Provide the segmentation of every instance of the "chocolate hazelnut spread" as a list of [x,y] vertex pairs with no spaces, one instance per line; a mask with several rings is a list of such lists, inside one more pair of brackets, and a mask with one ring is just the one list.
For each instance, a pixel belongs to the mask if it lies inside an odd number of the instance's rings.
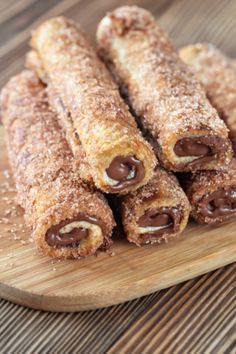
[[183,138],[178,141],[175,145],[174,150],[177,156],[183,157],[184,156],[206,156],[211,154],[211,148],[205,144],[201,142],[198,138]]
[[175,145],[174,150],[175,154],[180,157],[197,157],[191,161],[187,163],[188,166],[192,166],[196,165],[200,163],[207,163],[215,159],[217,154],[225,152],[229,146],[225,142],[225,140],[214,136],[201,136],[199,137],[195,137],[183,138],[177,141]]
[[77,227],[73,228],[70,232],[62,233],[61,230],[67,225],[77,222],[82,221],[97,225],[103,228],[102,224],[97,218],[80,214],[78,216],[72,219],[68,219],[63,221],[57,225],[52,226],[46,233],[46,241],[49,246],[60,247],[78,247],[81,240],[85,239],[88,235],[88,229],[81,227]]
[[177,232],[179,228],[181,215],[181,211],[179,209],[175,208],[161,207],[163,208],[153,209],[148,209],[143,216],[141,216],[138,222],[139,227],[159,227],[163,226],[164,227],[158,230],[145,233],[146,236],[162,236],[163,233],[168,234],[173,232]]
[[116,156],[112,161],[108,168],[106,170],[108,177],[118,182],[117,184],[110,187],[114,190],[120,190],[125,188],[128,186],[135,185],[142,181],[144,177],[145,173],[144,167],[142,162],[133,156]]
[[200,212],[203,216],[207,217],[211,217],[214,218],[219,216],[228,215],[236,212],[236,187],[235,189],[231,189],[227,190],[221,189],[210,194],[208,194],[204,196],[199,204]]

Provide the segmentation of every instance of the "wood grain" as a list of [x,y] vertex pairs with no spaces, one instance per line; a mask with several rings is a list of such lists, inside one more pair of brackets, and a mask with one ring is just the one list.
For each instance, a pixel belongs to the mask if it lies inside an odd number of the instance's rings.
[[232,282],[232,276],[235,276],[236,266],[229,268],[221,269],[214,273],[203,276],[193,283],[189,282],[184,284],[178,288],[172,288],[167,291],[154,303],[150,305],[148,310],[143,313],[132,327],[125,332],[114,345],[110,348],[109,353],[117,353],[121,352],[130,353],[136,352],[141,353],[153,353],[157,347],[159,353],[205,353],[215,349],[221,347],[221,353],[226,353],[227,343],[222,343],[225,334],[229,331],[233,338],[233,326],[236,325],[235,314],[236,316],[235,305],[236,297],[235,286]]
[[[236,353],[235,334],[235,311],[232,307],[235,291],[235,265],[231,265],[173,287],[125,304],[99,310],[77,313],[49,313],[32,310],[16,305],[4,300],[0,300],[0,353],[81,353],[98,354],[110,351],[118,353],[131,353],[129,350],[135,342],[133,353],[150,353],[150,348],[154,353],[208,354]],[[32,6],[38,0],[0,0],[0,22],[2,23],[0,41],[0,86],[23,67],[25,51],[28,47],[29,33],[35,24],[46,18],[63,14],[80,22],[93,40],[97,23],[106,11],[126,3],[137,3],[151,10],[163,28],[169,31],[177,46],[180,46],[199,41],[211,41],[232,57],[236,57],[235,35],[236,31],[236,0],[230,0],[159,0],[155,1],[147,0],[138,1],[100,0],[59,0],[51,7],[52,2],[38,1],[42,8]],[[148,337],[151,341],[150,347],[144,337],[146,333],[142,328],[148,329]],[[147,345],[148,350],[139,351]],[[12,25],[14,30],[6,31]],[[3,26],[8,22],[8,27]],[[30,16],[33,10],[34,16]],[[138,321],[139,327],[135,326]],[[173,305],[175,310],[171,311]]]
[[[0,347],[5,349],[0,353],[16,353],[87,353],[91,354],[106,353],[161,353],[179,354],[214,353],[234,353],[235,333],[235,308],[229,316],[227,309],[231,302],[231,309],[235,295],[235,264],[213,272],[151,295],[124,304],[103,309],[77,313],[54,313],[35,311],[0,300]],[[148,338],[152,337],[152,351],[139,350],[145,341],[144,335],[148,332]],[[159,346],[164,341],[165,351],[159,351]],[[187,349],[192,348],[197,344],[199,351],[192,350]]]
[[3,129],[0,128],[0,169],[1,173],[0,182],[0,229],[1,241],[0,264],[0,296],[11,301],[30,307],[43,310],[60,311],[75,311],[93,309],[116,304],[139,297],[187,280],[235,261],[236,257],[235,220],[216,226],[201,226],[194,224],[189,225],[181,238],[175,242],[160,246],[158,245],[138,247],[127,242],[124,236],[117,237],[114,241],[114,245],[109,253],[99,253],[97,256],[78,261],[55,261],[37,252],[34,248],[34,244],[29,242],[30,232],[24,225],[23,212],[13,203],[16,193],[7,191],[13,184],[10,178],[6,178],[7,160],[6,151],[3,144]]

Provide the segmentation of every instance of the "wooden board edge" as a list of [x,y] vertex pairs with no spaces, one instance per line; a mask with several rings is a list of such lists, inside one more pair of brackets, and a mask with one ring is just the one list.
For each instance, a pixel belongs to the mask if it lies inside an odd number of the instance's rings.
[[[0,297],[19,305],[36,310],[55,312],[75,312],[93,310],[113,306],[142,297],[163,289],[173,286],[228,265],[232,263],[236,262],[236,255],[232,255],[232,258],[224,262],[220,259],[215,259],[215,265],[206,269],[201,271],[198,262],[192,266],[189,266],[187,273],[176,281],[173,281],[173,277],[166,277],[155,279],[155,275],[146,279],[128,286],[110,291],[103,290],[95,294],[82,294],[71,296],[69,299],[68,296],[49,296],[42,294],[33,293],[7,285],[3,283],[0,283]],[[145,281],[144,285],[141,284]],[[147,285],[146,280],[149,284]]]

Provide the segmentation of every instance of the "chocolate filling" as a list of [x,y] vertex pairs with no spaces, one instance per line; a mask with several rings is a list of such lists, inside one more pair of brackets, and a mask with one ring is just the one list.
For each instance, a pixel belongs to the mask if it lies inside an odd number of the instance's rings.
[[231,189],[227,190],[221,189],[219,190],[214,192],[210,194],[208,194],[204,196],[199,204],[201,214],[206,217],[210,217],[214,218],[222,216],[229,215],[235,212],[236,212],[236,189]]
[[89,232],[88,229],[81,227],[77,228],[77,227],[73,228],[70,232],[66,233],[64,233],[60,232],[62,228],[74,222],[82,221],[91,223],[92,224],[100,226],[102,229],[102,224],[98,220],[96,217],[87,216],[79,214],[78,216],[72,219],[67,219],[61,222],[57,225],[52,226],[47,232],[46,235],[46,242],[47,242],[49,246],[56,247],[78,247],[80,243],[80,241],[88,237]]
[[147,231],[149,232],[142,234],[148,237],[154,236],[161,236],[164,234],[169,234],[173,232],[177,232],[180,226],[181,212],[179,209],[175,208],[161,207],[163,208],[153,209],[148,209],[143,216],[140,217],[138,223],[139,227],[164,227],[160,229],[155,231]]
[[114,190],[118,190],[126,188],[128,186],[136,185],[144,178],[145,172],[144,167],[142,162],[133,156],[116,156],[111,163],[106,171],[108,177],[118,182],[117,184],[110,187]]
[[183,138],[178,141],[175,145],[174,150],[175,154],[180,157],[193,156],[208,156],[212,154],[211,148],[207,145],[199,140],[199,138]]
[[210,162],[215,159],[216,159],[217,155],[215,154],[223,153],[228,149],[228,145],[225,140],[216,136],[201,136],[199,137],[195,137],[183,138],[176,142],[174,149],[175,154],[180,157],[194,157],[196,158],[186,164],[189,166],[193,166],[201,163],[206,163]]

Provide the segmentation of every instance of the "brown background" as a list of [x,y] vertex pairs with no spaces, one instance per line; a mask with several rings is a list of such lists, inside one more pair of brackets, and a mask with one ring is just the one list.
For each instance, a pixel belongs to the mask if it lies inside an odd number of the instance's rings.
[[[235,264],[190,281],[131,302],[105,309],[74,314],[45,313],[31,310],[0,300],[0,353],[49,353],[70,353],[74,352],[85,353],[195,353],[235,353],[236,349],[235,337],[236,313],[234,303],[236,297],[235,290]],[[168,31],[178,47],[198,41],[211,41],[232,57],[236,57],[236,0],[159,0],[155,1],[81,0],[0,0],[0,86],[23,67],[24,58],[31,29],[44,19],[61,14],[68,16],[81,23],[93,40],[97,24],[106,11],[123,4],[138,4],[151,10],[155,15],[160,25]]]

